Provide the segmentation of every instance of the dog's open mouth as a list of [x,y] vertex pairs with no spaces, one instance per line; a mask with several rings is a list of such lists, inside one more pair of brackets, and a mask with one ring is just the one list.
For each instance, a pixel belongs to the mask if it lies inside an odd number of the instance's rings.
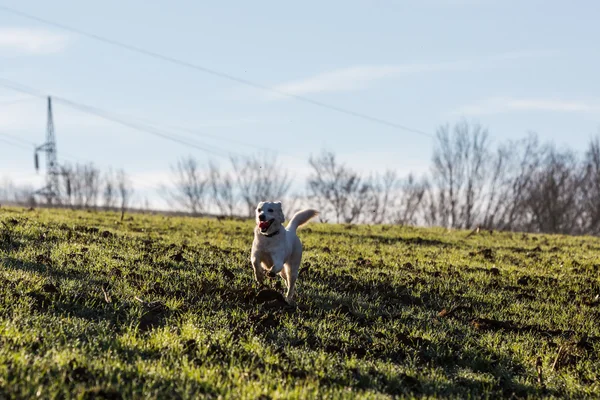
[[267,232],[271,225],[274,221],[274,219],[270,219],[272,220],[264,221],[260,221],[259,224],[259,228],[261,232],[262,233],[263,233]]

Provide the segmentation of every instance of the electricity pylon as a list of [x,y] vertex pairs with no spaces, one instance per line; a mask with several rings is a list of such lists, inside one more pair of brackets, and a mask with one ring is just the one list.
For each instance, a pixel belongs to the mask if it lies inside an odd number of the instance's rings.
[[36,171],[39,171],[39,152],[45,152],[46,164],[46,185],[34,193],[45,197],[48,204],[55,204],[60,202],[60,196],[59,177],[62,173],[58,163],[55,131],[52,108],[52,101],[49,95],[48,100],[46,138],[46,142],[35,148],[34,158]]

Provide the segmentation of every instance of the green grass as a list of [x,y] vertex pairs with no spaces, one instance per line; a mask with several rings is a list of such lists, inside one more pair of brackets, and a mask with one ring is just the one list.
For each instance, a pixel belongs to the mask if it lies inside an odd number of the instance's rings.
[[[6,209],[0,208],[0,398],[248,398],[481,398],[600,397],[600,304],[595,298],[600,292],[600,240],[596,238],[534,235],[485,231],[467,238],[467,232],[382,226],[336,226],[312,223],[298,232],[304,244],[303,272],[299,280],[297,308],[284,307],[279,301],[261,302],[248,259],[252,238],[252,222],[136,215],[120,223],[118,214],[77,211]],[[282,293],[279,277],[268,283]],[[538,383],[538,367],[542,372],[542,384]]]

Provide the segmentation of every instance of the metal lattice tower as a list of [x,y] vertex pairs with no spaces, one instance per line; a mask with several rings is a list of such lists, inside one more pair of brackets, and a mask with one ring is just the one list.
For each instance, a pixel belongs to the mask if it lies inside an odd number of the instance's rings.
[[47,119],[46,136],[46,142],[35,149],[35,164],[36,170],[39,170],[39,162],[38,151],[45,151],[46,163],[46,186],[36,192],[38,194],[45,197],[48,204],[59,203],[59,176],[61,172],[58,162],[57,155],[57,151],[55,131],[53,119],[52,104],[51,97],[48,97]]

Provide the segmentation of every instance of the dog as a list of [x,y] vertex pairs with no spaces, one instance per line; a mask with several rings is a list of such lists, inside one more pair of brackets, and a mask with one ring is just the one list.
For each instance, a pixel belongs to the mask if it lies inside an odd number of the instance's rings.
[[286,301],[290,304],[294,304],[295,286],[301,261],[303,249],[301,242],[296,232],[297,228],[305,224],[312,218],[320,213],[316,210],[306,209],[296,213],[284,229],[285,218],[280,201],[275,202],[260,202],[255,210],[256,218],[256,226],[254,230],[254,238],[251,253],[251,261],[254,271],[254,276],[259,285],[263,285],[267,272],[272,278],[279,274],[285,281],[287,286]]

